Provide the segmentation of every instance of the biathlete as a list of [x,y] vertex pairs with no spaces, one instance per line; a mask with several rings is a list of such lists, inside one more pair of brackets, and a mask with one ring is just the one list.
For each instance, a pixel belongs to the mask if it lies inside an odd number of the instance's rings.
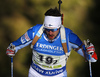
[[[88,60],[89,60],[89,56],[91,53],[91,62],[96,62],[97,60],[97,55],[95,51],[94,45],[91,42],[86,48],[84,44],[77,35],[68,28],[65,28],[62,24],[61,19],[61,15],[58,9],[56,8],[52,9],[52,8],[46,11],[44,20],[43,24],[38,24],[32,27],[24,34],[17,40],[11,43],[8,47],[6,53],[9,56],[15,56],[15,55],[18,51],[18,50],[31,44],[32,44],[31,46],[33,54],[32,57],[32,62],[30,66],[29,71],[28,77],[67,77],[66,65],[67,61],[68,58],[70,54],[72,49],[73,49],[79,54]],[[64,43],[66,44],[66,46],[64,51],[64,47],[61,45]],[[65,51],[66,49],[67,53],[65,53]],[[64,41],[63,39],[64,37]]]

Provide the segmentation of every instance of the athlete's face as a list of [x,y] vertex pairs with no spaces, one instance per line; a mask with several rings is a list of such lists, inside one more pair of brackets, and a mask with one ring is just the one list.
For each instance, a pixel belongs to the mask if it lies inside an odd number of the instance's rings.
[[59,31],[59,29],[45,29],[47,36],[50,40],[52,40],[58,35]]

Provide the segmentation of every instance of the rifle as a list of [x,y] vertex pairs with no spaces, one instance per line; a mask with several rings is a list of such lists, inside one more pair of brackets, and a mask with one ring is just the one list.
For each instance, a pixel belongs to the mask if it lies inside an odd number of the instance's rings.
[[[58,1],[59,7],[59,12],[61,13],[61,7],[62,1],[60,0]],[[62,25],[63,25],[63,16],[65,15],[61,14]]]

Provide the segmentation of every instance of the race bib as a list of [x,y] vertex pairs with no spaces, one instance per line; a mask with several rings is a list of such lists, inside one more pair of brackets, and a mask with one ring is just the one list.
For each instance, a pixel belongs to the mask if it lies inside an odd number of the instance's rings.
[[64,56],[66,55],[60,56],[47,55],[45,54],[39,53],[35,51],[33,51],[33,55],[32,59],[33,63],[37,64],[39,66],[44,69],[58,69],[63,67],[66,66],[66,56]]

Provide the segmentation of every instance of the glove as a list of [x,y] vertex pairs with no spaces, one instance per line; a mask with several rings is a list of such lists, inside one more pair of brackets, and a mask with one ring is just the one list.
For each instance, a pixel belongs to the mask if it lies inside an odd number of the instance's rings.
[[85,46],[87,50],[87,53],[91,55],[91,57],[97,60],[97,54],[95,53],[95,49],[93,44],[91,43],[90,42],[88,38],[87,41],[85,39],[84,42]]
[[94,53],[95,49],[93,44],[91,43],[90,42],[88,38],[87,41],[85,39],[84,42],[85,46],[87,50],[87,53],[91,55]]
[[88,54],[93,55],[93,54],[95,51],[95,50],[94,46],[91,42],[90,45],[88,45],[87,49],[86,47]]
[[11,42],[10,46],[8,46],[6,53],[7,55],[11,57],[15,56],[15,44],[14,46]]

